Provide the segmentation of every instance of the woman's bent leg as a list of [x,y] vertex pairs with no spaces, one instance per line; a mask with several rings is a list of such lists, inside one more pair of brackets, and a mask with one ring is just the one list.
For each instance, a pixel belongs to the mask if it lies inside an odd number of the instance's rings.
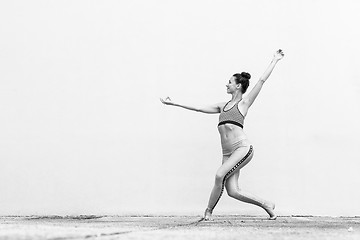
[[225,185],[228,195],[240,201],[256,205],[263,208],[269,215],[271,220],[275,220],[277,216],[274,212],[275,204],[272,203],[264,200],[248,192],[243,191],[239,188],[238,184],[238,180],[240,172],[241,171],[236,171],[233,175],[228,178]]
[[224,157],[222,166],[217,171],[215,179],[215,183],[211,193],[207,209],[206,209],[204,217],[205,220],[210,220],[212,212],[215,207],[220,199],[224,189],[226,180],[238,170],[245,166],[251,159],[253,155],[253,149],[251,145],[246,147],[241,147],[232,153],[229,157],[225,156]]

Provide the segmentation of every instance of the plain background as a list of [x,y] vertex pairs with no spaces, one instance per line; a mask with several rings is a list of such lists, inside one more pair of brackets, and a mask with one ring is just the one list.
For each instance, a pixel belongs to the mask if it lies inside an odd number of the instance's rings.
[[[252,74],[250,90],[269,64],[274,52],[281,47],[285,53],[285,58],[279,62],[247,116],[244,129],[256,149],[254,159],[240,173],[240,188],[276,202],[278,214],[346,215],[351,216],[360,214],[359,170],[360,100],[359,62],[360,50],[359,14],[360,6],[356,0],[334,1],[319,0],[293,1],[282,0],[270,1],[194,1],[136,0],[132,1],[44,0],[0,1],[0,215],[37,214],[202,214],[207,204],[215,173],[221,162],[221,150],[217,126],[218,116],[198,113],[162,105],[158,99],[170,95],[175,102],[197,105],[205,105],[229,100],[225,85],[233,73],[245,71]],[[214,213],[253,214],[266,214],[262,209],[232,200],[224,194]]]

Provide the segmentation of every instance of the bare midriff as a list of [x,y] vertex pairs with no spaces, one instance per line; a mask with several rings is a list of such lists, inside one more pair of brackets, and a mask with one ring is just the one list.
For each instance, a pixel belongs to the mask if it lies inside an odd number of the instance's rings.
[[221,143],[230,143],[241,140],[246,139],[247,139],[247,137],[244,132],[242,128],[233,124],[228,123],[218,126],[218,130],[220,134],[221,139]]

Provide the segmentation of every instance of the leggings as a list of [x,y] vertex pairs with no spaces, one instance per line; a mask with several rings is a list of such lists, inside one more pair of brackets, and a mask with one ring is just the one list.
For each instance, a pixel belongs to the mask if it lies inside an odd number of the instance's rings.
[[250,147],[250,148],[246,155],[231,168],[225,175],[222,179],[221,184],[221,190],[219,195],[217,199],[213,205],[214,206],[209,206],[208,209],[209,209],[211,213],[215,207],[220,199],[223,193],[225,185],[226,180],[236,171],[243,162],[251,158],[253,154],[253,148],[251,144]]
[[222,151],[224,156],[231,155],[234,151],[240,147],[244,147],[249,146],[251,145],[249,141],[250,140],[245,139],[241,139],[230,143],[222,143]]

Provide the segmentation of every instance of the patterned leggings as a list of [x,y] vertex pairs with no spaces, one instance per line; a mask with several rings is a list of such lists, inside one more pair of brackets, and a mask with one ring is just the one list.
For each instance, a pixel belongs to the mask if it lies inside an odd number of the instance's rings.
[[209,211],[212,212],[215,207],[220,199],[223,193],[226,181],[239,167],[245,161],[250,158],[251,159],[253,152],[253,148],[251,144],[250,147],[250,148],[246,155],[229,170],[222,179],[221,184],[221,190],[219,196],[218,195],[216,202],[212,204],[213,205],[208,207]]

